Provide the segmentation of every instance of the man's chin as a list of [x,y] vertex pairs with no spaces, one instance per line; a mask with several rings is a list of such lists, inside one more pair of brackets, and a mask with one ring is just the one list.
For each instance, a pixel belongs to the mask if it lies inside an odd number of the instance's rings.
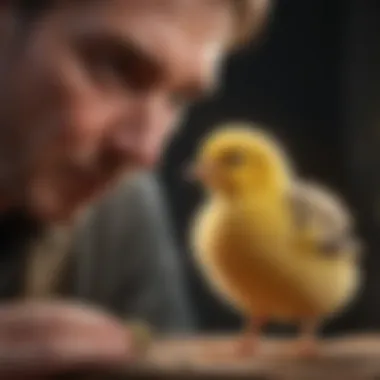
[[34,216],[45,223],[52,223],[69,224],[78,216],[90,206],[105,196],[111,188],[117,185],[117,179],[114,180],[80,194],[76,192],[76,196],[64,196],[59,189],[44,189],[40,187],[38,190],[31,194],[29,201],[29,209]]
[[32,215],[43,223],[50,224],[69,224],[74,221],[77,216],[99,197],[100,191],[88,191],[87,193],[79,194],[75,197],[63,194],[57,189],[43,189],[39,188],[39,190],[31,194],[28,203],[29,209]]
[[76,218],[90,203],[90,201],[81,203],[66,205],[56,205],[53,207],[47,207],[47,205],[34,205],[30,207],[33,215],[39,220],[44,223],[49,224],[57,224],[68,225],[72,223]]

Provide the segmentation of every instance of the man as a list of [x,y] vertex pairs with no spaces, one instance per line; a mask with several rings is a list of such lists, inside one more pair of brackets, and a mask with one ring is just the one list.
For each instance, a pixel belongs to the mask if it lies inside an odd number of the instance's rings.
[[[2,300],[14,299],[33,283],[37,295],[45,286],[44,281],[35,281],[34,260],[30,261],[29,248],[39,251],[35,238],[45,231],[47,225],[58,224],[70,225],[79,211],[90,201],[100,195],[124,173],[153,166],[160,154],[164,143],[188,103],[200,98],[214,88],[218,66],[223,56],[251,27],[259,24],[263,1],[242,0],[171,0],[43,1],[9,0],[1,3],[0,22],[1,74],[0,187],[2,263],[1,268]],[[39,377],[78,368],[100,368],[122,364],[133,357],[133,337],[118,320],[101,312],[73,304],[43,300],[5,304],[0,309],[0,376],[13,378],[17,375]],[[26,279],[22,270],[26,265],[32,268]]]

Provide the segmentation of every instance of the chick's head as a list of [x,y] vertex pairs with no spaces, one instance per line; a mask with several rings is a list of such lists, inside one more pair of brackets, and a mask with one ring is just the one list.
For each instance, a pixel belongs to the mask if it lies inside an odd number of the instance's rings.
[[265,133],[247,126],[227,126],[218,129],[206,137],[197,154],[195,166],[195,177],[209,190],[229,195],[248,194],[252,195],[257,194],[283,191],[289,187],[291,179],[289,165],[278,144]]

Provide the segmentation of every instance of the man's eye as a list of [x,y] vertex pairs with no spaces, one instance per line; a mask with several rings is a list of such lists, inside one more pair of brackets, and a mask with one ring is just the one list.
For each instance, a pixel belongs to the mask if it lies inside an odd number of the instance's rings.
[[98,56],[92,57],[90,64],[92,73],[98,82],[105,84],[117,83],[118,85],[122,85],[124,82],[124,80],[119,62],[111,56],[108,56],[100,54]]
[[99,54],[93,58],[92,63],[93,72],[99,82],[103,82],[105,84],[110,84],[129,88],[135,91],[139,91],[145,88],[148,77],[144,75],[143,70],[139,68],[132,58],[129,62],[124,61],[115,55],[111,54]]
[[110,86],[127,88],[136,91],[144,91],[156,82],[156,71],[147,63],[140,56],[133,48],[122,47],[110,43],[106,46],[100,44],[97,46],[90,44],[82,48],[82,53],[86,67],[89,72],[97,82],[103,85]]

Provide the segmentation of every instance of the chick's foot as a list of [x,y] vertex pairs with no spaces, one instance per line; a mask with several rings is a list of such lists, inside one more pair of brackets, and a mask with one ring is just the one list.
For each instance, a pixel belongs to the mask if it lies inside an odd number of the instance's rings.
[[259,346],[259,337],[247,336],[243,336],[238,342],[237,346],[236,347],[236,356],[239,358],[248,358],[253,356],[257,353]]
[[301,334],[300,339],[297,343],[296,348],[296,352],[299,357],[310,358],[314,357],[318,355],[318,346],[317,331],[319,323],[316,321],[309,321],[301,324]]
[[257,354],[260,344],[260,339],[261,331],[266,321],[263,317],[262,319],[251,320],[248,322],[241,338],[238,343],[236,350],[236,355],[241,358],[251,357]]
[[304,358],[312,358],[318,356],[318,347],[317,343],[315,339],[302,339],[297,345],[296,349],[296,353],[299,357]]

